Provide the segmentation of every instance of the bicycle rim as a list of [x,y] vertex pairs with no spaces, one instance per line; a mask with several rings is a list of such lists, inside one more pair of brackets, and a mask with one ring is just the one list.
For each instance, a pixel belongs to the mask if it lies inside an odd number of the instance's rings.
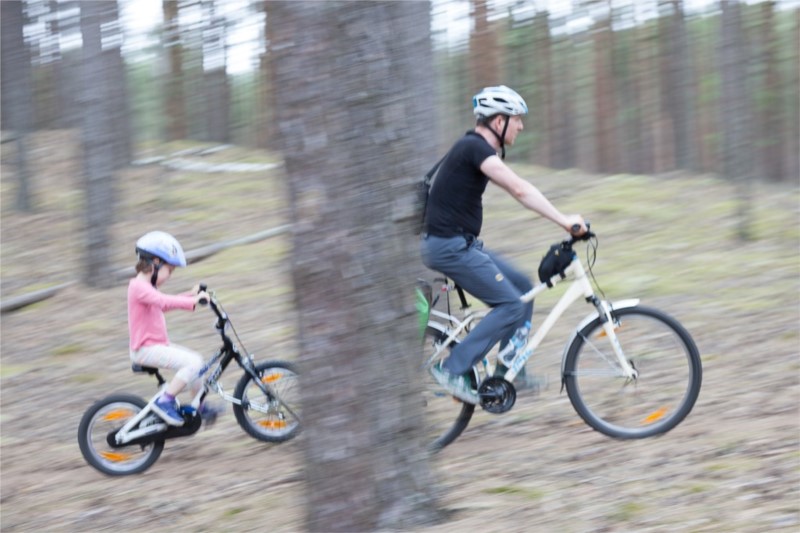
[[[448,394],[426,369],[424,373],[423,393],[425,437],[431,451],[438,451],[453,442],[467,427],[474,412],[475,406],[471,404],[465,403]],[[434,328],[428,327],[425,334],[425,346],[424,353],[427,359],[446,338],[444,334]],[[477,376],[473,375],[473,385],[477,387]]]
[[300,421],[297,417],[300,412],[300,398],[299,375],[290,363],[272,361],[257,364],[256,373],[274,396],[270,396],[264,393],[259,385],[246,373],[237,386],[235,396],[240,399],[245,407],[234,405],[234,413],[240,425],[248,434],[257,439],[268,442],[282,442],[293,438],[300,430]]
[[[80,426],[78,438],[82,454],[89,464],[107,475],[116,476],[140,473],[150,467],[159,457],[164,445],[164,441],[156,441],[143,445],[139,444],[119,447],[109,445],[109,437],[129,420],[138,414],[145,405],[144,401],[135,396],[119,395],[100,401],[85,414]],[[161,422],[153,415],[152,423]],[[141,427],[149,422],[146,418],[140,425]]]
[[611,437],[623,439],[643,438],[664,433],[672,429],[688,415],[697,399],[701,383],[701,364],[697,349],[689,334],[677,321],[657,310],[641,307],[620,309],[615,312],[615,331],[625,356],[638,372],[638,379],[626,379],[599,318],[593,321],[580,332],[569,349],[565,363],[565,383],[570,400],[578,413],[592,428]]

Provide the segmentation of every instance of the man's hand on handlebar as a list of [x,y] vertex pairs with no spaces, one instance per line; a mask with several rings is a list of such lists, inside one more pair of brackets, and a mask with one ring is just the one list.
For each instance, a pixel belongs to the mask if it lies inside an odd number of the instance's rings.
[[576,214],[574,215],[567,215],[565,218],[565,223],[564,228],[573,236],[578,237],[583,235],[588,232],[588,224],[586,223],[581,215]]

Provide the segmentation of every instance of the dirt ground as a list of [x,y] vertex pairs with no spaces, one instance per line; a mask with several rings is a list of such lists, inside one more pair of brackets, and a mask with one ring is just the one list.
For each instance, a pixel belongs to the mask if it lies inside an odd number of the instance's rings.
[[[677,429],[659,438],[628,442],[609,440],[583,424],[558,386],[562,342],[587,309],[570,312],[528,368],[548,383],[538,395],[521,394],[514,409],[505,415],[477,414],[463,436],[433,460],[448,521],[413,531],[564,532],[628,531],[729,532],[800,531],[800,205],[797,187],[758,188],[754,217],[757,240],[744,244],[733,239],[734,190],[711,178],[599,177],[570,172],[556,174],[525,167],[530,176],[562,209],[590,213],[601,235],[597,277],[612,300],[638,296],[678,317],[693,334],[703,356],[704,382],[695,410]],[[2,316],[0,375],[0,528],[3,532],[186,531],[302,531],[303,502],[300,448],[295,441],[274,446],[254,441],[238,428],[230,408],[216,425],[189,438],[169,441],[159,461],[143,475],[109,479],[83,461],[75,438],[80,416],[96,399],[122,390],[150,397],[156,382],[129,372],[124,281],[109,290],[95,290],[77,282],[47,301]],[[114,226],[114,265],[130,267],[134,238],[166,221],[190,250],[283,224],[288,216],[277,173],[211,175],[174,171],[152,164],[126,170],[120,184],[118,218]],[[37,138],[32,154],[39,210],[27,216],[14,212],[9,147],[3,144],[2,191],[2,299],[80,278],[81,206],[77,148],[55,133]],[[288,239],[279,237],[231,249],[177,273],[168,289],[178,293],[201,279],[216,289],[246,346],[260,359],[295,359],[291,290],[287,269]],[[561,236],[493,191],[485,239],[532,272],[549,243]],[[168,317],[172,340],[209,353],[215,346],[212,314],[180,313]],[[270,162],[272,155],[231,149],[197,158]],[[533,318],[539,320],[558,296],[544,295]],[[222,382],[231,390],[238,378],[235,371]],[[516,231],[522,221],[531,229]]]

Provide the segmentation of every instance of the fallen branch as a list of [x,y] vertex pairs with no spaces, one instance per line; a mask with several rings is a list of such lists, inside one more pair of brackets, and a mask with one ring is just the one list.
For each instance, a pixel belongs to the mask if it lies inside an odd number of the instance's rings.
[[27,306],[37,303],[52,297],[62,290],[76,283],[73,281],[33,292],[19,296],[10,298],[0,302],[0,312],[2,314],[20,309]]
[[[291,225],[284,225],[247,236],[242,238],[215,244],[192,250],[186,253],[188,263],[197,263],[222,251],[231,247],[252,244],[289,231]],[[73,281],[48,288],[0,301],[0,314],[17,310],[52,297],[62,290],[76,283]],[[130,278],[134,273],[134,267],[128,267],[114,272],[114,277],[121,280]]]

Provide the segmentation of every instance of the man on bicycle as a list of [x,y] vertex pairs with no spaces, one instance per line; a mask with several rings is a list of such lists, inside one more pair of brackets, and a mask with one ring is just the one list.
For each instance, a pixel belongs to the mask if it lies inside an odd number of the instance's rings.
[[517,329],[532,319],[533,303],[522,303],[519,298],[533,287],[530,280],[501,257],[487,249],[479,239],[483,216],[482,196],[489,181],[499,185],[524,206],[571,232],[573,226],[578,226],[577,236],[588,230],[581,215],[564,215],[533,185],[520,177],[504,163],[505,145],[512,146],[523,128],[522,115],[527,114],[527,105],[521,96],[506,86],[486,87],[473,98],[473,111],[477,121],[475,129],[468,132],[454,144],[440,165],[429,193],[421,245],[422,262],[429,268],[443,273],[464,289],[493,309],[453,350],[445,363],[431,369],[435,379],[453,395],[465,402],[476,404],[480,402],[467,374],[473,365],[489,352],[499,340],[504,348]]

